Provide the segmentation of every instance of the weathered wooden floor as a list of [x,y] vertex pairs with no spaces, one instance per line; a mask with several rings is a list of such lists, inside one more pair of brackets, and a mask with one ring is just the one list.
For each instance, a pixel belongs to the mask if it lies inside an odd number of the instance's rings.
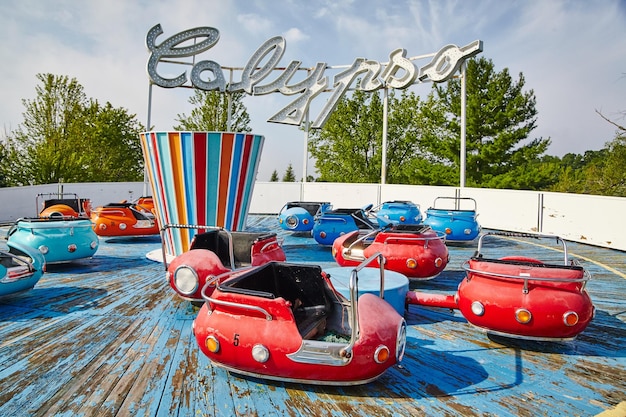
[[[405,317],[408,325],[407,351],[401,366],[394,367],[375,382],[362,386],[342,388],[271,382],[236,376],[214,366],[201,354],[191,333],[191,324],[196,312],[187,302],[180,301],[166,283],[163,265],[147,260],[144,254],[161,246],[158,238],[103,239],[95,258],[71,264],[50,267],[38,285],[29,292],[0,300],[0,416],[225,416],[242,415],[333,416],[593,416],[608,410],[623,409],[626,396],[626,253],[569,243],[570,255],[580,258],[594,276],[587,287],[598,310],[594,321],[576,340],[564,343],[516,342],[490,339],[466,322],[459,312],[411,306]],[[319,247],[312,239],[281,233],[288,261],[314,261],[324,266],[335,266],[328,248]],[[451,263],[436,280],[419,284],[420,290],[453,293],[464,274],[459,265],[473,253],[474,247],[450,247]],[[497,257],[516,251],[519,244],[529,255],[543,248],[514,241],[485,246],[484,252]],[[250,228],[278,230],[273,216],[249,216]]]

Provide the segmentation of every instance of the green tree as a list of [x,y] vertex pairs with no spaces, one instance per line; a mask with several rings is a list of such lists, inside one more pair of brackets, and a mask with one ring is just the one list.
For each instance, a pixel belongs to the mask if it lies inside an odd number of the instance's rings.
[[285,182],[294,182],[297,180],[296,179],[291,162],[287,167],[285,174],[283,176],[282,181]]
[[274,170],[271,175],[270,182],[278,182],[279,180],[278,172],[275,170]]
[[114,108],[108,101],[103,107],[96,101],[91,101],[88,111],[88,126],[89,136],[85,143],[85,162],[89,168],[89,176],[93,182],[122,181],[143,181],[143,156],[138,134],[145,129],[142,124],[138,122],[135,115],[129,114],[125,108]]
[[[251,128],[249,127],[250,119],[249,115],[243,102],[244,92],[228,94],[221,93],[217,91],[207,91],[194,89],[194,94],[189,98],[188,102],[195,106],[190,115],[178,114],[176,120],[179,124],[174,127],[175,130],[196,131],[221,131],[250,132]],[[231,124],[229,129],[228,123],[229,107],[229,101],[231,108]]]
[[[330,117],[323,129],[310,132],[309,150],[316,161],[316,168],[320,175],[317,181],[372,183],[379,182],[381,176],[383,104],[379,93],[367,93],[357,89],[350,98],[344,98],[339,102],[336,110]],[[406,179],[400,167],[414,157],[414,145],[420,135],[420,128],[414,121],[415,108],[419,106],[419,97],[404,90],[398,99],[392,90],[388,98],[387,170],[386,183],[400,183]]]
[[377,182],[380,177],[380,140],[382,121],[382,102],[377,94],[369,94],[357,89],[350,99],[346,98],[342,99],[322,130],[310,132],[309,151],[316,160],[316,168],[320,175],[320,181],[341,182]]
[[590,193],[611,196],[619,196],[626,197],[626,135],[620,134],[612,141],[607,144],[607,156],[602,162],[596,166],[600,174],[594,177],[591,172],[586,178],[592,179],[595,178],[595,183],[593,187],[589,186]]
[[[550,187],[551,191],[626,197],[626,127],[619,124],[605,116],[601,112],[596,111],[600,117],[617,128],[615,138],[611,141],[606,143],[604,148],[597,151],[587,151],[582,155],[569,153],[562,158],[558,180]],[[621,113],[626,115],[626,111]]]
[[[468,61],[467,75],[466,170],[466,184],[471,186],[501,188],[535,189],[553,184],[556,168],[543,165],[541,157],[550,143],[550,139],[534,139],[524,144],[536,123],[535,97],[533,91],[524,92],[525,79],[522,74],[515,82],[506,69],[497,73],[491,61],[483,58]],[[445,84],[435,85],[425,102],[411,92],[403,91],[400,99],[391,91],[388,98],[388,119],[386,183],[397,183],[437,185],[458,185],[460,176],[461,88],[459,80],[452,80]],[[361,182],[378,182],[380,178],[382,154],[382,101],[378,93],[371,94],[358,90],[340,102],[323,129],[312,133],[309,147],[322,181]]]
[[8,165],[8,158],[9,150],[7,146],[4,142],[0,142],[0,184],[0,188],[9,186],[8,177],[7,179],[6,174],[1,167]]
[[82,87],[76,79],[50,74],[37,74],[40,84],[36,86],[36,99],[23,101],[25,109],[23,114],[24,120],[17,129],[6,136],[4,152],[7,163],[0,168],[5,184],[16,186],[59,182],[122,181],[141,180],[142,157],[137,135],[143,128],[136,120],[134,115],[129,115],[125,109],[116,109],[109,103],[102,107],[95,101],[87,99]]
[[[466,185],[478,187],[524,189],[536,189],[550,182],[550,173],[540,170],[541,158],[550,143],[550,139],[537,138],[527,141],[531,132],[536,126],[536,101],[533,90],[524,91],[525,81],[522,73],[516,81],[509,75],[508,68],[496,73],[492,61],[484,58],[467,60],[466,88]],[[419,145],[423,158],[415,158],[416,166],[407,166],[408,176],[424,177],[430,184],[435,180],[431,173],[442,174],[447,170],[454,172],[457,179],[460,167],[461,103],[461,84],[459,78],[440,85],[435,84],[431,93],[419,112],[419,119],[425,128]],[[444,180],[450,185],[458,185],[458,180],[451,182],[447,175]]]
[[584,155],[566,154],[562,160],[558,180],[549,188],[551,191],[626,197],[626,135],[618,133],[613,141],[607,143],[604,148],[598,151],[586,151]]

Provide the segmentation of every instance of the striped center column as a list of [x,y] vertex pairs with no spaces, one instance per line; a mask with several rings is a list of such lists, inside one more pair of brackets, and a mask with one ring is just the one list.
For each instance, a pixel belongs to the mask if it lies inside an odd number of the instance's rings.
[[[218,132],[151,132],[140,133],[141,144],[146,169],[151,186],[159,225],[174,224],[217,226],[233,231],[242,230],[245,226],[265,136],[246,133]],[[176,256],[188,250],[191,238],[195,232],[191,229],[178,229],[170,228],[166,230],[164,242],[166,254]]]

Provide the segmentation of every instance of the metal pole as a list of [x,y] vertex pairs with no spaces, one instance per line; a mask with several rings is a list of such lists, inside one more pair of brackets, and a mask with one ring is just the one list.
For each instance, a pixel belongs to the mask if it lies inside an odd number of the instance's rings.
[[[231,128],[232,120],[232,94],[231,92],[227,92],[227,131],[232,131],[232,126]],[[233,78],[233,71],[231,68],[229,78],[229,84],[232,84]]]
[[[147,131],[151,130],[151,113],[152,91],[152,86],[153,88],[152,82],[149,82],[148,102],[147,117],[147,123],[146,127]],[[147,158],[145,156],[144,161],[144,177],[143,192],[143,196],[149,196],[148,189],[148,180],[147,167],[145,166],[145,162]]]
[[460,68],[461,72],[461,116],[460,161],[460,185],[461,189],[465,187],[465,183],[466,179],[465,175],[466,165],[466,65],[464,61]]
[[383,128],[382,137],[382,149],[381,172],[381,184],[386,184],[386,179],[387,141],[387,133],[388,129],[387,125],[388,113],[388,90],[385,84],[383,88],[383,121],[382,130]]
[[[304,123],[304,142],[303,157],[302,180],[303,184],[307,182],[307,176],[308,154],[308,150],[309,128],[309,108],[307,107],[306,109]],[[301,192],[300,193],[300,199],[303,200],[304,196],[303,197],[304,192],[303,187],[300,187]],[[307,76],[310,76],[311,70],[307,70]]]
[[[302,179],[302,183],[307,183],[307,176],[308,154],[308,150],[309,128],[309,111],[308,107],[305,114],[304,125],[304,141],[303,160]],[[302,192],[301,193],[301,200],[303,199]]]

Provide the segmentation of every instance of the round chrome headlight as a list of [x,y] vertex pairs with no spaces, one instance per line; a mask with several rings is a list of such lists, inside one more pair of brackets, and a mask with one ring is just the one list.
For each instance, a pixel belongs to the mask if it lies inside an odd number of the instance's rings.
[[186,265],[181,265],[174,271],[173,278],[173,282],[178,291],[183,294],[188,295],[195,293],[197,291],[199,284],[198,275],[194,269]]
[[475,301],[471,303],[471,311],[477,316],[481,316],[484,314],[485,310],[483,304],[478,301]]
[[288,216],[286,219],[286,223],[288,227],[292,229],[298,226],[299,221],[297,217],[295,216]]
[[406,323],[403,318],[398,329],[396,343],[396,360],[398,363],[402,361],[405,352],[406,342]]
[[257,344],[253,346],[252,351],[252,355],[255,360],[260,363],[264,363],[268,360],[270,355],[269,351],[264,345],[260,344]]

